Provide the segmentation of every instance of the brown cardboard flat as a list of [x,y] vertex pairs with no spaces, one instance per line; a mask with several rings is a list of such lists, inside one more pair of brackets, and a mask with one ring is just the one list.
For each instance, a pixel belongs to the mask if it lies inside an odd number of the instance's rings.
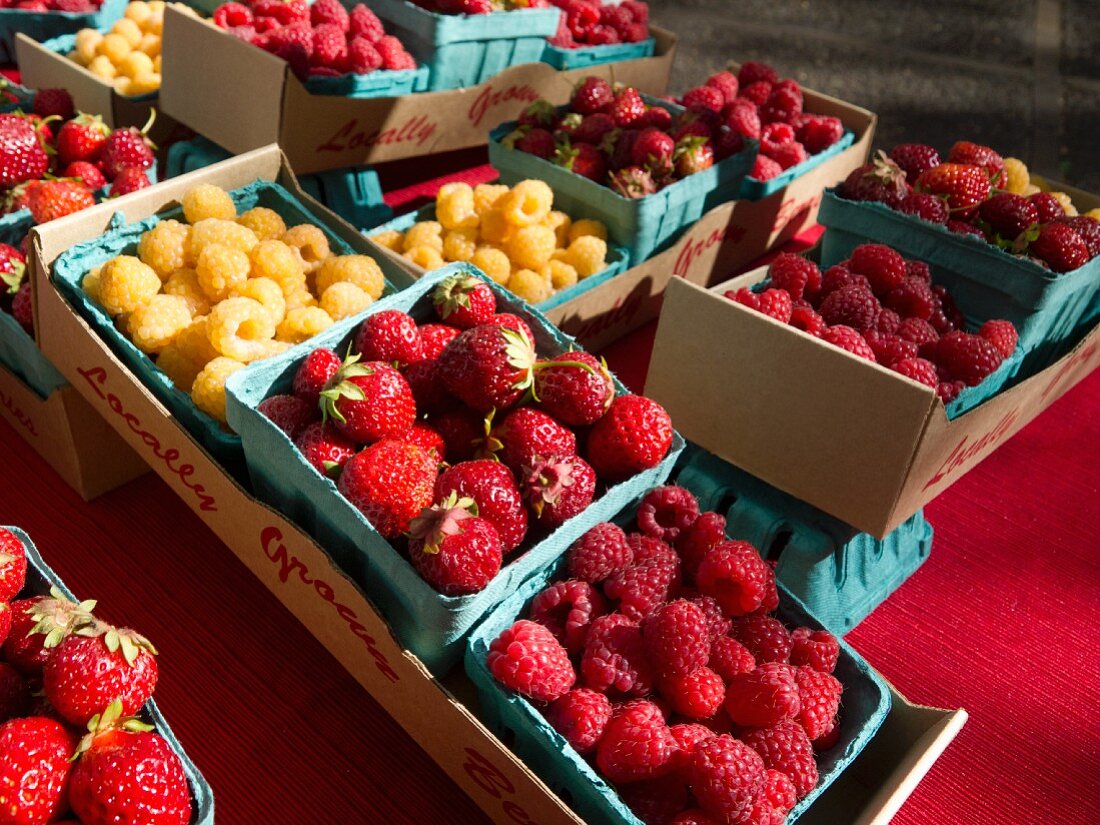
[[722,291],[750,286],[766,276],[766,267],[707,289],[677,278],[668,285],[645,392],[663,404],[686,437],[769,483],[873,535],[883,537],[965,473],[1100,364],[1100,327],[1094,329],[1073,351],[1038,374],[949,422],[935,391],[722,297]]
[[529,103],[543,96],[559,104],[566,101],[577,81],[592,73],[630,84],[656,96],[665,94],[677,40],[671,33],[654,27],[656,56],[586,69],[561,72],[539,62],[509,68],[483,84],[463,89],[366,100],[309,94],[283,61],[220,30],[210,22],[168,6],[165,17],[161,103],[168,114],[235,154],[278,141],[298,175],[485,145],[489,131],[499,123],[515,119]]

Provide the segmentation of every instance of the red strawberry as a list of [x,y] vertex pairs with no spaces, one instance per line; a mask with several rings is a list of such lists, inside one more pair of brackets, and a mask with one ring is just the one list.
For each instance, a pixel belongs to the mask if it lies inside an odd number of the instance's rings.
[[116,197],[132,193],[151,186],[146,170],[136,167],[125,167],[119,171],[111,185],[109,193],[110,197]]
[[443,594],[451,596],[465,595],[484,589],[500,570],[502,563],[502,548],[499,534],[491,522],[477,515],[477,507],[471,498],[461,498],[452,493],[440,504],[424,510],[410,525],[409,555],[413,565],[428,584]]
[[292,393],[314,407],[318,406],[320,393],[336,375],[342,366],[341,358],[330,349],[319,348],[309,353],[301,364],[293,380]]
[[607,161],[604,155],[593,145],[586,143],[580,143],[572,144],[566,140],[558,149],[554,161],[558,165],[562,166],[579,175],[599,183],[604,183],[607,176]]
[[906,183],[905,172],[881,150],[873,161],[852,171],[840,187],[840,193],[846,198],[853,200],[881,202],[893,208],[897,208],[908,194],[908,187]]
[[38,90],[34,97],[33,110],[34,114],[42,118],[55,117],[65,121],[74,115],[74,105],[72,95],[64,88],[44,88]]
[[358,356],[350,356],[320,396],[324,421],[331,420],[336,428],[353,441],[366,444],[386,438],[397,438],[410,430],[416,418],[415,403],[408,382],[394,367],[378,361],[360,362]]
[[558,124],[559,119],[556,107],[547,100],[540,99],[526,107],[518,119],[517,126],[524,127],[540,128],[546,130],[553,130]]
[[673,157],[676,145],[671,136],[656,128],[651,127],[641,130],[632,147],[632,160],[635,165],[644,167],[649,169],[658,176],[666,174],[672,169]]
[[11,313],[16,320],[28,335],[35,338],[33,314],[33,300],[30,282],[26,280],[19,289],[12,302]]
[[615,396],[614,384],[605,362],[585,352],[570,352],[557,355],[535,375],[535,396],[541,409],[565,424],[576,427],[591,425],[605,414]]
[[49,167],[49,161],[35,128],[27,118],[11,114],[2,114],[0,118],[0,187],[6,187],[42,177]]
[[615,121],[616,125],[622,128],[633,126],[644,116],[647,107],[639,92],[634,87],[626,87],[616,94],[609,113]]
[[664,408],[656,402],[639,395],[625,395],[615,398],[606,414],[594,424],[588,436],[586,456],[600,478],[609,481],[618,481],[655,466],[666,456],[672,444],[673,431],[670,418]]
[[463,330],[491,322],[492,317],[496,312],[496,302],[494,294],[486,282],[474,276],[458,274],[445,279],[432,291],[432,300],[436,313],[441,320],[452,326]]
[[421,447],[440,463],[444,460],[446,452],[446,444],[441,434],[431,426],[418,421],[400,440]]
[[1004,174],[1004,161],[1002,156],[990,147],[967,141],[959,141],[954,144],[948,154],[948,162],[978,166],[984,169],[991,184],[998,187],[1003,183],[1002,178]]
[[613,119],[606,113],[599,112],[584,117],[582,121],[574,128],[570,135],[571,140],[575,143],[590,143],[598,147],[610,133],[616,128]]
[[66,166],[77,161],[85,161],[93,163],[99,160],[111,131],[100,117],[81,113],[75,118],[65,123],[58,132],[56,143],[59,165]]
[[550,529],[556,528],[583,511],[593,501],[596,484],[596,475],[591,466],[577,455],[561,457],[557,456],[536,460],[526,473],[523,482],[523,493],[539,524]]
[[38,224],[54,220],[95,205],[95,198],[91,191],[81,182],[69,180],[50,180],[42,183],[31,191],[28,200],[28,207],[31,211],[33,220]]
[[67,599],[59,592],[55,591],[49,596],[38,596],[12,602],[10,606],[12,623],[8,637],[3,644],[4,659],[27,675],[38,675],[54,649],[72,633],[89,630],[96,622],[91,612],[95,606],[95,601],[86,601],[78,604]]
[[25,547],[16,535],[5,529],[0,528],[0,602],[10,602],[24,586],[27,566]]
[[678,178],[683,178],[712,167],[715,159],[715,154],[713,146],[707,139],[699,137],[689,137],[679,143],[675,151],[675,173]]
[[916,182],[916,188],[944,198],[955,217],[965,219],[985,200],[989,197],[991,189],[989,179],[984,169],[978,166],[947,162],[921,173]]
[[423,360],[423,345],[416,322],[407,313],[397,310],[384,310],[368,317],[361,325],[355,339],[355,348],[363,360],[389,363],[399,368]]
[[912,143],[898,144],[890,151],[889,156],[906,174],[906,179],[910,182],[915,182],[923,172],[940,165],[941,159],[936,149],[928,145]]
[[95,190],[105,186],[107,182],[99,168],[89,161],[73,161],[64,168],[60,176],[66,178],[78,178],[90,189]]
[[1064,224],[1048,224],[1041,228],[1038,236],[1030,245],[1030,253],[1046,262],[1054,272],[1069,272],[1082,266],[1089,261],[1089,252],[1087,244],[1075,230]]
[[257,410],[270,420],[292,440],[297,439],[306,426],[312,422],[317,413],[317,409],[296,396],[283,394],[276,394],[266,398],[257,406]]
[[548,160],[552,160],[557,150],[557,144],[552,133],[545,129],[537,127],[518,135],[511,145],[518,150]]
[[553,456],[576,455],[576,439],[574,433],[551,416],[531,407],[522,407],[509,413],[491,428],[482,453],[496,457],[516,474],[521,474],[538,459]]
[[75,737],[56,721],[42,716],[11,720],[0,726],[0,807],[4,815],[4,821],[18,825],[54,822],[68,807],[67,793],[71,766],[70,760],[75,746]]
[[610,185],[613,191],[626,198],[633,199],[643,198],[656,192],[658,188],[650,172],[640,166],[626,166],[613,173],[611,177]]
[[[5,722],[11,719],[26,716],[30,705],[30,691],[26,681],[17,669],[6,663],[0,661],[0,721]],[[10,616],[11,610],[6,607],[4,611]]]
[[528,521],[527,514],[519,488],[511,471],[502,463],[487,459],[460,462],[443,472],[435,483],[434,496],[435,501],[442,501],[452,495],[472,500],[476,506],[478,516],[490,522],[496,529],[505,555],[519,546],[526,534]]
[[458,327],[439,323],[428,323],[420,326],[419,331],[424,351],[424,360],[435,361],[446,345],[462,332]]
[[524,335],[496,324],[485,324],[465,331],[448,344],[437,360],[437,367],[440,378],[451,393],[477,411],[486,413],[493,409],[502,411],[514,406],[533,383],[536,360],[533,342]]
[[482,415],[464,405],[459,404],[431,417],[431,424],[444,439],[446,446],[446,460],[451,464],[470,459],[474,456],[475,449],[485,440],[484,419]]
[[418,446],[393,439],[387,439],[378,442],[354,456],[345,464],[338,481],[338,489],[371,523],[384,538],[393,539],[406,532],[412,519],[431,503],[438,463],[428,452]]
[[154,147],[146,135],[153,122],[153,115],[142,130],[132,127],[117,129],[110,133],[103,147],[101,165],[104,173],[108,178],[113,180],[123,168],[132,167],[147,169],[153,165],[155,159],[153,153]]
[[570,104],[572,110],[581,114],[590,114],[601,111],[605,111],[614,102],[614,93],[609,83],[602,78],[591,76],[584,79],[574,92]]
[[346,437],[330,423],[315,422],[306,426],[296,438],[295,443],[305,460],[323,475],[335,476],[348,460],[356,453],[356,444]]

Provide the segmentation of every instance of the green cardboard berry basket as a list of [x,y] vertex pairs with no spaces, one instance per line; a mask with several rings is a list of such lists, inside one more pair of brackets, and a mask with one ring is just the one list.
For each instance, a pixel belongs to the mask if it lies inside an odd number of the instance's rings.
[[[481,718],[525,763],[587,823],[605,825],[643,825],[612,787],[549,723],[529,701],[499,684],[488,670],[486,660],[491,643],[518,619],[526,616],[528,605],[538,592],[564,572],[564,558],[523,585],[478,626],[472,634],[465,655],[465,669],[478,691]],[[887,685],[859,654],[840,639],[840,653],[834,674],[844,685],[840,730],[837,745],[817,757],[819,784],[791,810],[784,822],[794,823],[835,780],[872,739],[890,711],[891,699]],[[807,626],[818,629],[824,626],[810,610],[780,582],[780,605],[777,615],[788,627]],[[623,517],[633,516],[634,504],[623,512]]]
[[[336,484],[309,465],[287,435],[256,409],[261,401],[273,394],[289,392],[295,373],[309,350],[301,347],[232,374],[227,384],[227,413],[231,425],[240,433],[256,496],[277,508],[315,538],[379,608],[403,645],[416,654],[435,675],[443,675],[461,660],[465,639],[474,624],[529,578],[561,556],[573,541],[595,524],[609,518],[640,493],[666,480],[685,444],[677,433],[668,456],[657,466],[607,489],[584,511],[510,561],[482,592],[458,597],[444,596],[429,586],[401,554],[377,533],[368,520],[338,491]],[[516,299],[469,264],[453,264],[425,276],[413,286],[374,304],[365,315],[391,308],[407,312],[422,321],[433,317],[429,296],[440,281],[456,273],[471,274],[486,281],[495,294],[499,311],[519,314],[531,325],[540,354],[551,355],[569,350],[573,340],[559,332],[541,313]],[[342,353],[348,350],[362,321],[361,317],[342,321],[308,343],[310,348],[325,346]],[[626,389],[616,381],[618,393]]]
[[[240,436],[227,430],[196,406],[188,393],[178,389],[153,361],[116,328],[109,315],[83,291],[81,284],[86,273],[91,269],[121,254],[134,254],[141,235],[161,220],[181,217],[183,211],[178,207],[131,224],[120,223],[102,237],[74,246],[61,255],[54,264],[51,276],[59,291],[74,309],[109,346],[114,353],[219,463],[239,481],[245,482],[247,475]],[[267,181],[258,181],[229,193],[240,212],[259,206],[270,208],[279,213],[289,226],[312,222],[324,230],[334,255],[358,254],[346,242],[327,227],[324,220],[280,185]],[[394,292],[394,277],[402,283],[407,277],[386,260],[378,260],[386,279],[385,294]],[[309,342],[291,348],[290,353],[309,346]]]
[[415,69],[403,70],[377,70],[364,74],[349,73],[333,77],[311,76],[304,83],[306,89],[312,94],[363,99],[398,97],[427,90],[430,72],[428,66],[422,65]]
[[[609,244],[607,257],[608,265],[602,270],[586,278],[579,280],[575,285],[559,291],[547,299],[534,305],[541,311],[546,312],[603,284],[625,271],[627,264],[627,254],[624,248]],[[365,234],[375,234],[389,230],[404,232],[417,222],[435,220],[435,205],[428,205],[415,212],[406,213],[383,224],[368,232],[364,230]],[[421,277],[425,271],[410,262],[404,264],[415,277]]]
[[55,390],[65,386],[68,382],[44,356],[34,340],[19,324],[12,315],[0,310],[0,363],[22,380],[43,400],[49,397]]
[[780,174],[768,180],[760,180],[749,175],[744,178],[739,197],[746,200],[761,200],[784,188],[797,178],[819,166],[827,160],[839,154],[852,145],[855,140],[855,133],[846,128],[840,139],[822,151],[810,156],[804,161],[786,169]]
[[99,28],[108,27],[123,16],[129,0],[104,0],[98,11],[90,13],[46,12],[32,12],[13,9],[0,9],[0,63],[14,64],[16,60],[14,37],[16,33],[21,33],[39,42],[67,33],[74,33],[84,28]]
[[[0,91],[6,97],[0,98],[0,113],[9,113],[17,110],[30,111],[33,106],[34,96],[34,91],[20,84],[12,82],[6,78],[0,77]],[[15,100],[8,100],[6,96],[11,96]]]
[[397,36],[419,62],[429,66],[428,90],[437,91],[477,85],[509,67],[526,63],[540,62],[547,39],[557,31],[561,11],[556,7],[495,12],[483,15],[454,15],[434,13],[405,0],[372,0],[371,7],[386,24],[387,32]]
[[546,41],[541,60],[559,70],[568,70],[652,57],[655,52],[655,39],[651,37],[639,42],[589,46],[579,46],[575,48],[563,48]]
[[[214,825],[214,795],[212,789],[199,770],[187,755],[178,739],[174,735],[153,699],[149,699],[139,715],[146,722],[153,725],[157,734],[164,738],[181,762],[188,782],[191,794],[192,815],[189,825]],[[45,563],[29,536],[18,527],[4,527],[16,535],[25,548],[28,563],[27,567],[26,584],[19,597],[24,598],[36,595],[48,595],[53,588],[72,601],[79,601],[54,571]]]

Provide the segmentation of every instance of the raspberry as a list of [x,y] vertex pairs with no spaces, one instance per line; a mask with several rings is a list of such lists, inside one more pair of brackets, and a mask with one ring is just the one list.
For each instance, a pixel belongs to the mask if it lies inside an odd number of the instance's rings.
[[233,222],[210,217],[192,225],[187,244],[186,259],[188,265],[195,265],[203,249],[209,245],[221,245],[249,254],[259,241],[254,233],[246,227]]
[[1090,256],[1088,246],[1079,234],[1071,227],[1061,223],[1053,223],[1042,227],[1037,238],[1031,244],[1029,250],[1031,254],[1045,262],[1052,271],[1059,273],[1073,271],[1088,262]]
[[[708,644],[714,640],[728,633],[732,626],[732,621],[724,615],[718,602],[710,596],[693,596],[690,600],[702,610],[706,619],[708,631]],[[688,592],[684,589],[682,597],[687,598]]]
[[900,322],[896,335],[903,340],[913,342],[919,347],[939,340],[939,335],[933,327],[925,320],[913,317],[907,317]]
[[174,386],[185,392],[189,392],[198,374],[204,365],[197,363],[183,354],[176,345],[169,345],[162,350],[156,358],[156,365],[172,382]]
[[760,309],[759,295],[746,287],[742,287],[735,291],[728,290],[723,293],[725,298],[757,311]]
[[1039,220],[1038,209],[1024,197],[1006,192],[1002,192],[994,195],[982,204],[979,210],[979,215],[992,231],[1006,240],[1014,240]]
[[136,309],[130,316],[128,325],[131,339],[140,350],[147,353],[156,353],[170,345],[181,331],[190,325],[192,318],[186,301],[178,296],[159,294],[153,296],[148,303]]
[[681,532],[676,542],[676,549],[680,553],[684,570],[691,579],[695,579],[700,565],[710,549],[719,543],[725,541],[726,518],[715,512],[707,512],[702,514]]
[[829,326],[821,335],[822,340],[855,355],[872,361],[876,360],[873,352],[866,341],[858,331],[845,325]]
[[852,285],[836,290],[825,297],[819,308],[820,315],[829,326],[845,325],[858,330],[868,330],[875,326],[880,306],[876,298],[868,291],[857,285]]
[[163,280],[167,278],[175,271],[184,267],[186,263],[186,250],[191,228],[175,220],[163,220],[141,235],[137,250],[140,260],[150,266]]
[[937,386],[937,393],[944,405],[954,400],[966,386],[964,382],[960,381],[941,381]]
[[919,348],[915,343],[901,339],[898,335],[880,333],[876,330],[871,330],[864,333],[865,339],[875,355],[877,362],[887,367],[900,360],[917,357]]
[[764,790],[765,766],[758,754],[744,743],[727,734],[722,734],[699,744],[695,749],[688,767],[689,785],[701,807],[708,813],[724,822],[744,822],[756,798]]
[[798,666],[808,666],[820,672],[833,673],[839,654],[839,643],[834,635],[824,630],[815,630],[805,627],[800,627],[791,632],[792,645],[790,655],[790,664]]
[[810,306],[797,306],[792,309],[790,321],[790,325],[816,337],[820,337],[827,327],[826,321]]
[[906,260],[906,267],[907,277],[915,278],[931,285],[932,276],[930,267],[926,262],[915,260]]
[[616,613],[596,618],[590,626],[580,664],[581,673],[587,686],[601,692],[612,690],[625,695],[643,696],[650,692],[653,678],[652,670],[645,653],[642,631],[638,624],[622,614]]
[[795,785],[787,774],[772,768],[766,769],[765,786],[763,795],[772,806],[783,816],[793,808],[798,798]]
[[821,673],[809,667],[795,667],[794,678],[798,688],[799,702],[798,720],[812,741],[828,732],[837,713],[843,688],[842,684],[831,674]]
[[771,94],[773,84],[767,81],[758,81],[748,84],[741,83],[741,88],[738,95],[758,107],[764,106]]
[[229,194],[221,188],[211,184],[200,184],[187,191],[180,200],[185,220],[192,225],[207,218],[234,221],[237,217],[237,212],[235,204]]
[[[689,803],[689,793],[685,779],[673,772],[652,780],[622,784],[617,790],[620,797],[639,821],[646,823],[666,823]],[[678,762],[679,753],[675,751],[675,757],[669,764]]]
[[758,311],[784,324],[789,322],[792,310],[792,301],[789,293],[780,289],[767,289],[758,294],[757,307]]
[[815,263],[793,253],[780,253],[769,266],[768,273],[773,287],[787,291],[794,300],[814,295],[820,291],[822,284],[822,273]]
[[[757,729],[744,734],[743,741],[759,754],[768,769],[778,771],[789,779],[798,798],[803,798],[817,785],[818,773],[810,740],[803,728],[793,721],[782,721],[774,726]],[[777,801],[784,802],[785,792],[781,782],[773,788],[782,797]]]
[[791,635],[780,621],[770,616],[749,616],[734,623],[732,633],[753,655],[758,664],[771,663],[787,663],[792,647]]
[[773,159],[775,152],[785,145],[792,143],[795,139],[794,129],[787,123],[769,123],[762,128],[760,139],[760,151]]
[[1004,358],[1000,350],[991,342],[980,336],[958,331],[946,333],[935,345],[935,360],[938,365],[944,368],[952,378],[963,381],[967,386],[976,386],[999,367]]
[[756,660],[746,647],[734,638],[727,636],[721,636],[713,640],[710,655],[709,666],[716,672],[728,683],[737,675],[752,672],[756,667]]
[[866,276],[873,292],[877,295],[884,295],[903,282],[907,274],[905,259],[898,252],[887,246],[880,244],[864,244],[855,248],[847,265],[852,272]]
[[766,727],[787,719],[794,719],[798,717],[801,707],[800,695],[794,668],[782,663],[768,663],[760,665],[750,672],[734,674],[727,684],[725,706],[728,716],[738,725],[754,727]]
[[890,290],[885,296],[884,303],[904,318],[915,318],[927,321],[932,317],[937,303],[934,295],[928,284],[919,278],[907,278]]
[[950,216],[950,212],[945,202],[940,198],[929,193],[919,192],[914,191],[909,193],[898,207],[898,211],[921,218],[926,221],[937,224],[946,224]]
[[264,399],[256,408],[269,419],[291,439],[295,440],[311,421],[317,411],[300,398],[292,395],[274,395]]
[[746,138],[756,139],[760,137],[762,126],[756,106],[749,101],[740,99],[725,107],[722,115],[724,124],[729,130]]
[[700,607],[692,602],[681,599],[669,603],[661,607],[647,619],[643,627],[643,637],[647,654],[659,677],[685,676],[704,666],[709,658],[710,640],[709,627],[706,615]]
[[1011,322],[1006,320],[991,320],[984,323],[977,333],[996,347],[1005,358],[1010,357],[1016,349],[1018,338],[1017,330]]
[[699,505],[693,494],[684,488],[671,485],[667,485],[652,490],[646,494],[638,508],[636,519],[639,529],[645,534],[672,544],[699,516]]
[[889,335],[895,335],[900,324],[901,318],[895,311],[883,307],[880,311],[878,321],[876,325],[876,330],[881,333]]
[[596,762],[601,772],[612,782],[623,783],[657,778],[668,771],[676,746],[659,707],[651,702],[640,700],[625,704],[609,722],[597,748]]
[[891,159],[906,173],[906,179],[910,182],[914,182],[923,172],[941,164],[940,154],[933,147],[921,144],[899,144],[892,149],[889,154]]
[[327,237],[322,229],[312,224],[302,224],[288,228],[280,240],[297,252],[305,272],[310,273],[317,271],[331,255],[331,251]]
[[922,358],[908,358],[895,361],[889,366],[892,370],[904,376],[933,388],[937,387],[939,383],[935,366],[930,362]]
[[784,144],[770,151],[769,155],[782,169],[786,170],[790,168],[806,161],[809,157],[803,145],[796,141]]
[[365,255],[349,255],[345,256],[333,256],[326,259],[316,271],[316,288],[317,294],[323,295],[332,284],[346,282],[354,284],[362,289],[374,300],[380,299],[385,287],[384,277],[380,267],[374,259]]
[[285,319],[278,326],[276,330],[276,339],[281,342],[300,343],[309,339],[329,328],[333,323],[333,319],[323,310],[318,307],[307,307],[288,309]]
[[160,291],[160,279],[153,269],[136,258],[131,256],[121,255],[107,262],[100,271],[98,279],[97,300],[111,316],[130,313],[147,303]]
[[532,621],[519,620],[499,635],[491,644],[487,659],[487,666],[495,678],[505,686],[538,702],[552,702],[567,693],[577,679],[565,650],[548,629]]
[[772,84],[779,82],[779,76],[775,69],[768,64],[762,62],[752,61],[745,61],[741,66],[737,76],[739,84],[743,87],[753,83],[763,81]]
[[610,598],[619,602],[619,610],[628,617],[635,620],[641,620],[666,600],[670,589],[678,581],[679,569],[669,564],[667,559],[652,558],[639,562],[637,556],[638,552],[635,546],[634,551],[635,557],[634,564],[621,572],[610,577],[604,584],[604,593]]
[[843,123],[836,117],[814,115],[808,118],[802,126],[797,129],[796,137],[810,154],[818,154],[836,143],[843,137],[844,131]]
[[207,317],[196,319],[184,330],[177,337],[174,346],[185,358],[198,364],[200,367],[218,356],[218,352],[214,348],[208,335]]
[[322,295],[319,305],[335,322],[361,313],[373,303],[373,299],[364,291],[354,284],[346,282],[340,282],[330,286]]
[[546,712],[546,717],[554,729],[564,737],[577,752],[583,755],[592,752],[601,738],[612,715],[611,701],[604,694],[585,688],[575,688],[556,700]]
[[221,354],[245,363],[272,354],[269,344],[275,333],[276,327],[269,314],[259,302],[248,298],[229,298],[218,303],[208,316],[207,333],[214,348]]
[[818,296],[814,296],[814,300],[823,300],[825,296],[845,286],[862,285],[870,292],[870,284],[866,276],[854,273],[844,264],[837,264],[830,268],[823,274],[821,291]]
[[774,612],[779,607],[779,600],[774,567],[775,562],[768,562],[765,566],[766,573],[765,584],[765,594],[760,606],[752,615],[761,616]]
[[384,26],[377,16],[369,7],[362,3],[357,3],[350,12],[348,31],[353,37],[363,38],[372,43],[376,43],[384,34]]
[[724,541],[711,549],[700,564],[696,578],[699,589],[703,594],[715,598],[726,615],[733,616],[745,615],[759,607],[765,595],[766,565],[755,548],[751,544],[741,541]]
[[577,238],[570,243],[564,260],[573,267],[580,278],[586,278],[606,268],[607,242],[594,235],[586,235]]
[[722,91],[710,85],[705,85],[691,89],[684,94],[681,100],[681,105],[690,110],[708,111],[716,113],[721,111],[727,102]]
[[417,68],[416,61],[408,52],[398,38],[390,35],[384,35],[376,42],[375,46],[383,60],[383,68],[389,70],[408,70]]
[[570,548],[567,555],[567,565],[570,576],[595,584],[629,567],[633,560],[633,551],[627,543],[625,534],[621,528],[611,523],[602,523],[596,525],[579,538]]
[[534,597],[529,608],[529,615],[532,620],[548,628],[569,653],[578,653],[583,650],[591,621],[606,612],[604,598],[587,582],[575,580],[552,583]]
[[196,378],[191,389],[192,399],[198,408],[222,424],[226,424],[225,409],[225,383],[229,375],[245,367],[244,363],[225,357],[217,357],[205,365]]
[[710,668],[703,666],[686,675],[666,676],[660,682],[662,696],[668,700],[675,712],[689,719],[705,720],[711,718],[722,706],[725,695],[725,686],[722,677]]
[[310,22],[315,27],[324,24],[336,25],[343,33],[350,29],[350,20],[348,12],[338,0],[316,0],[310,7]]
[[729,104],[736,100],[739,88],[739,86],[736,76],[727,71],[721,71],[710,76],[706,81],[707,86],[717,89],[722,95],[725,104]]
[[770,180],[782,173],[783,167],[778,163],[769,157],[759,153],[756,158],[751,172],[750,177],[756,180],[763,181]]
[[356,37],[349,42],[347,55],[348,67],[351,72],[358,74],[368,74],[382,67],[383,63],[382,57],[371,41],[364,37]]

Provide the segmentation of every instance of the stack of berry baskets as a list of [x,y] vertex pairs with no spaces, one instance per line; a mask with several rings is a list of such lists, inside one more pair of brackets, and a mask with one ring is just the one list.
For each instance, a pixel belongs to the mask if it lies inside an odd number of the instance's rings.
[[795,821],[869,743],[890,710],[890,690],[862,658],[821,626],[798,600],[775,582],[774,570],[750,543],[726,536],[719,513],[703,513],[690,490],[668,485],[654,489],[612,521],[594,526],[552,567],[520,588],[474,631],[466,655],[466,670],[478,688],[484,717],[502,735],[513,734],[517,753],[589,823],[778,823]]
[[547,40],[542,61],[560,70],[575,69],[653,56],[655,48],[655,40],[649,33],[649,6],[640,0],[625,0],[617,4],[604,4],[597,0],[551,0],[562,12],[557,32]]
[[0,63],[15,64],[14,35],[20,33],[40,42],[65,33],[73,33],[83,28],[108,26],[123,15],[127,0],[19,0],[19,2],[5,2],[0,10]]
[[112,230],[101,237],[72,247],[56,260],[51,274],[60,292],[134,374],[224,468],[242,482],[246,477],[239,437],[225,426],[224,384],[228,375],[251,362],[280,353],[330,327],[336,321],[359,313],[407,277],[383,260],[381,265],[354,249],[323,215],[313,211],[276,182],[259,181],[231,192],[203,183],[184,194],[181,207]]
[[0,77],[0,113],[9,113],[16,110],[31,111],[33,107],[34,91],[17,83],[11,81],[5,77]]
[[0,528],[0,598],[6,603],[0,674],[3,700],[0,709],[0,764],[6,821],[19,823],[67,821],[98,825],[108,822],[155,822],[164,825],[214,825],[213,791],[177,741],[151,697],[157,683],[156,650],[149,641],[130,628],[116,628],[95,616],[96,601],[79,602],[44,562],[28,536],[17,528]]
[[1006,318],[1017,327],[1025,357],[1020,374],[1025,377],[1058,357],[1074,337],[1100,280],[1100,214],[1079,215],[1066,194],[1040,191],[1031,181],[1026,165],[1014,158],[1003,158],[993,148],[962,140],[952,146],[945,161],[932,146],[903,143],[852,173],[840,187],[825,191],[819,221],[828,228],[822,243],[822,260],[827,266],[847,256],[855,246],[868,240],[888,244],[904,254],[929,262],[936,280],[950,290],[972,321],[979,322],[992,317]]
[[558,557],[577,536],[668,475],[684,444],[661,407],[645,397],[628,394],[596,358],[576,350],[541,314],[510,295],[469,265],[456,264],[424,277],[419,283],[380,302],[365,318],[343,321],[316,339],[311,354],[299,349],[232,375],[227,385],[229,421],[241,435],[256,494],[279,508],[312,535],[379,607],[401,642],[439,675],[461,659],[463,641],[472,626],[503,598]]
[[452,262],[469,262],[518,297],[546,311],[609,280],[626,269],[627,255],[623,248],[608,245],[608,228],[598,221],[583,219],[575,221],[567,213],[554,209],[554,194],[549,185],[542,180],[524,180],[511,187],[486,183],[473,187],[461,182],[446,184],[438,191],[435,206],[405,215],[379,227],[368,237],[416,277]]

